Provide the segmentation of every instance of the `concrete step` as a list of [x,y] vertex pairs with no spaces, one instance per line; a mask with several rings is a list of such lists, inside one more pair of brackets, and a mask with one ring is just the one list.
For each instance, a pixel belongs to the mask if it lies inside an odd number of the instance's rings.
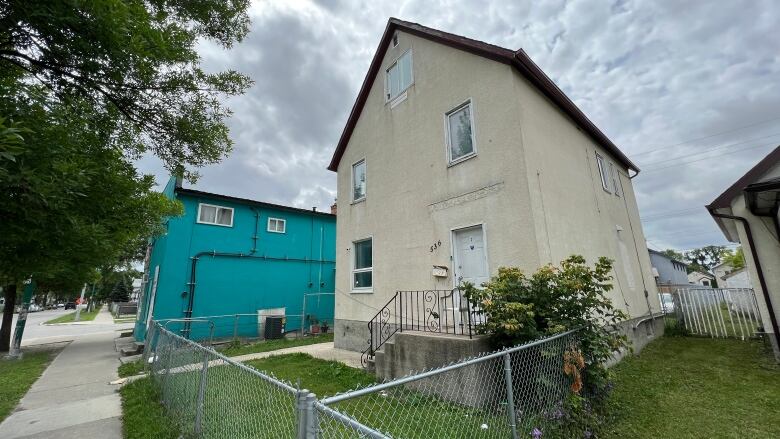
[[130,331],[123,331],[119,333],[119,337],[122,338],[132,337],[133,335],[133,330],[128,330]]
[[119,359],[122,364],[131,363],[141,359],[144,356],[141,354],[135,354],[137,355],[123,356],[119,358]]
[[142,353],[144,348],[144,343],[140,342],[134,342],[121,347],[120,351],[121,355],[125,357],[130,356],[137,355]]

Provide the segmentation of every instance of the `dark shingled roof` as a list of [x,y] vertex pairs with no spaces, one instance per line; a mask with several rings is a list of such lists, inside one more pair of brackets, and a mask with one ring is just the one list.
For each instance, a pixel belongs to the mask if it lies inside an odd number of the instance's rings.
[[764,158],[714,200],[714,201],[705,207],[709,210],[731,207],[732,200],[743,192],[747,187],[753,183],[780,161],[780,146],[778,146]]
[[480,41],[426,27],[418,24],[390,18],[386,28],[340,138],[328,169],[332,171],[336,171],[367,98],[371,87],[380,69],[383,58],[394,32],[398,30],[502,63],[513,66],[530,82],[566,114],[586,133],[609,152],[621,163],[629,169],[639,172],[639,168],[601,131],[585,115],[526,54],[522,49],[515,51]]

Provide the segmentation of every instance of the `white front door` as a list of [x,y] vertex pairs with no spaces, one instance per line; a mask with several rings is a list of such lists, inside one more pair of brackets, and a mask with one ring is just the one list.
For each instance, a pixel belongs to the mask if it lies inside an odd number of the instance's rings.
[[481,225],[453,231],[453,240],[455,248],[453,253],[454,259],[454,277],[455,287],[465,282],[469,282],[478,287],[484,282],[489,281],[489,271],[487,263],[484,234],[482,226]]

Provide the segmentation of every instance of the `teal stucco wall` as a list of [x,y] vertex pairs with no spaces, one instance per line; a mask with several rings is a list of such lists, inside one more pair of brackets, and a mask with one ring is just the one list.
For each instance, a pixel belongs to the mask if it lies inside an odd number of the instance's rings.
[[[231,336],[236,330],[241,336],[258,336],[258,310],[274,308],[285,308],[287,331],[294,330],[309,322],[301,317],[304,295],[309,294],[306,299],[306,316],[313,316],[332,325],[334,300],[332,295],[314,293],[334,293],[335,273],[335,245],[336,219],[335,215],[220,197],[177,190],[172,178],[163,193],[182,201],[184,208],[184,216],[169,219],[166,233],[151,240],[152,246],[148,267],[148,280],[144,286],[134,335],[138,341],[145,339],[150,308],[153,320],[180,319],[188,316],[193,258],[197,257],[191,317],[230,316],[209,319],[215,326],[215,337]],[[197,223],[199,203],[233,208],[233,227]],[[280,218],[286,221],[286,233],[275,233],[268,230],[268,218]],[[191,338],[202,338],[208,335],[208,324],[192,323]],[[168,325],[173,329],[182,329],[184,324],[173,322]],[[213,256],[210,252],[233,254],[229,256]]]

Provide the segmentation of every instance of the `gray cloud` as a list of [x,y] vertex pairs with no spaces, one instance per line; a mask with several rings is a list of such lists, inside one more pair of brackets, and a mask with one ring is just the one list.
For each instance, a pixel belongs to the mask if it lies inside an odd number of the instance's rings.
[[[205,43],[200,51],[207,69],[233,68],[250,75],[256,83],[247,94],[228,102],[236,114],[229,120],[236,151],[225,162],[202,169],[198,189],[300,206],[326,208],[335,196],[335,175],[325,169],[389,15],[514,49],[522,47],[590,117],[644,170],[634,181],[646,234],[652,247],[685,249],[725,241],[703,207],[769,151],[772,145],[780,144],[780,118],[739,130],[733,130],[780,115],[780,40],[773,37],[780,14],[780,5],[770,0],[749,2],[598,1],[488,2],[425,1],[386,2],[341,0],[314,2],[265,2],[252,4],[252,31],[244,42],[229,52]],[[161,183],[168,179],[152,157],[139,161],[141,171],[155,173]],[[697,141],[685,142],[725,131],[729,132]],[[727,145],[764,137],[738,145]],[[658,218],[662,214],[683,214]]]

